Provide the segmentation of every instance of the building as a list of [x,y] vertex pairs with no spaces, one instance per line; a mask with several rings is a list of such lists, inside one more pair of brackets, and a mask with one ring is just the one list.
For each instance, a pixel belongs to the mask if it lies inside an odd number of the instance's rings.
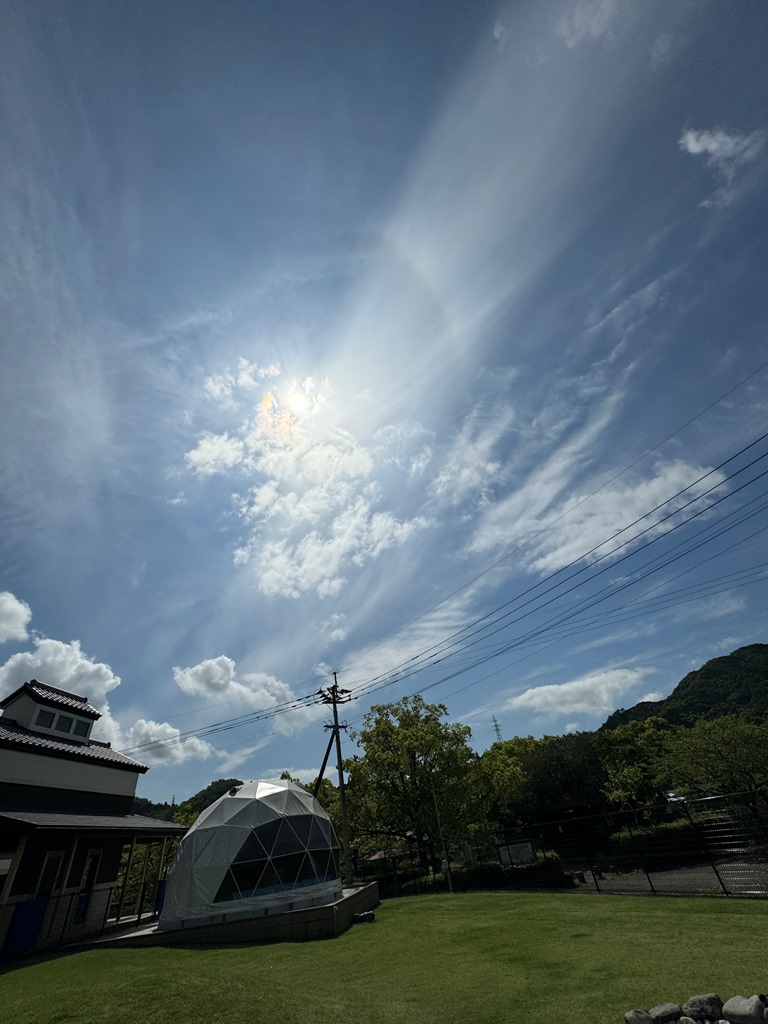
[[184,834],[185,827],[131,813],[137,782],[147,767],[113,749],[110,744],[91,739],[91,730],[100,715],[87,698],[31,680],[0,702],[0,951],[7,956],[74,942],[146,913],[154,913],[170,839]]

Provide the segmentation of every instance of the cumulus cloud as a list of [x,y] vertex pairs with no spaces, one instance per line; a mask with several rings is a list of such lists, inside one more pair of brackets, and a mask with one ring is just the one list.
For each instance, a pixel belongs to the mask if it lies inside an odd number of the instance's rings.
[[2,591],[0,595],[0,644],[9,640],[23,641],[28,638],[27,626],[31,619],[31,609],[27,603],[17,598],[10,591]]
[[640,698],[639,702],[655,702],[659,701],[663,698],[663,694],[659,691],[651,691]]
[[110,710],[108,695],[121,685],[121,680],[106,663],[97,662],[82,651],[79,641],[63,642],[48,638],[34,637],[34,650],[15,654],[0,667],[0,693],[5,695],[33,678],[41,682],[85,696],[102,715],[93,728],[94,738],[109,742],[117,749],[126,750],[148,743],[161,742],[155,749],[135,752],[136,759],[146,764],[175,763],[192,758],[207,757],[213,749],[206,743],[193,738],[182,741],[178,730],[168,724],[141,719],[128,729],[123,729]]
[[713,170],[721,182],[713,196],[703,202],[701,206],[727,206],[737,199],[748,186],[748,182],[735,183],[737,174],[754,162],[764,149],[767,135],[763,128],[748,134],[726,131],[722,129],[699,131],[687,129],[682,134],[678,142],[680,149],[693,156],[701,156],[705,158],[706,166]]
[[260,672],[238,674],[236,662],[224,654],[187,668],[174,667],[173,675],[176,685],[186,694],[203,698],[214,703],[243,701],[257,711],[280,705],[291,708],[286,713],[278,715],[273,720],[278,731],[288,734],[323,715],[321,710],[315,705],[303,705],[290,686],[273,676]]
[[583,41],[588,40],[595,41],[607,34],[620,5],[619,0],[579,0],[560,19],[556,29],[557,33],[565,42],[568,47],[572,48]]
[[531,711],[550,719],[563,715],[579,714],[594,717],[604,716],[616,709],[618,700],[640,683],[648,673],[647,669],[609,669],[598,670],[566,683],[539,686],[529,689],[505,702],[502,710],[515,711]]
[[133,726],[123,732],[121,743],[123,749],[135,751],[132,755],[141,762],[151,766],[163,764],[176,764],[192,759],[206,759],[214,752],[214,748],[207,742],[196,737],[181,738],[180,731],[168,723],[159,723],[152,720],[139,719]]

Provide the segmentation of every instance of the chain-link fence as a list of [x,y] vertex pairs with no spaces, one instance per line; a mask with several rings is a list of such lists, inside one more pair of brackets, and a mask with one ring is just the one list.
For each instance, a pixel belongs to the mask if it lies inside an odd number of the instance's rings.
[[[609,809],[600,814],[572,815],[509,829],[475,833],[467,842],[449,843],[451,868],[439,857],[440,843],[424,838],[419,849],[412,843],[357,859],[358,875],[362,881],[378,880],[383,896],[448,889],[558,888],[584,892],[709,895],[768,897],[768,808],[754,793],[692,800],[672,799],[663,804],[634,811]],[[429,871],[424,871],[425,852]]]

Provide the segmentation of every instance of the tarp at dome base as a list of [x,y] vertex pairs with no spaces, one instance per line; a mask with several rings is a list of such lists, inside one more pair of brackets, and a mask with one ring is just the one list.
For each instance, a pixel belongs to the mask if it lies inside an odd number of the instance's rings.
[[168,875],[160,924],[161,929],[176,929],[188,924],[201,924],[205,919],[226,920],[233,917],[258,916],[270,912],[270,908],[285,910],[321,905],[339,899],[342,892],[339,867],[339,845],[328,816],[318,802],[303,788],[287,780],[249,782],[228,792],[204,811],[181,841]]

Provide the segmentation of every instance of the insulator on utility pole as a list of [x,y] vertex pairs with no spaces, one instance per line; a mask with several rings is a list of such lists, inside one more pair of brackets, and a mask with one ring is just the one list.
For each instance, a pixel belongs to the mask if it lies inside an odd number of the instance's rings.
[[342,877],[344,884],[353,885],[353,872],[349,841],[346,802],[346,796],[340,736],[340,730],[348,728],[346,723],[339,724],[338,713],[338,704],[351,700],[350,691],[338,687],[337,672],[333,672],[334,681],[333,685],[324,690],[316,691],[322,702],[332,707],[333,723],[324,727],[331,730],[331,737],[313,795],[317,796],[329,755],[335,740],[339,780],[339,791],[342,833]]

